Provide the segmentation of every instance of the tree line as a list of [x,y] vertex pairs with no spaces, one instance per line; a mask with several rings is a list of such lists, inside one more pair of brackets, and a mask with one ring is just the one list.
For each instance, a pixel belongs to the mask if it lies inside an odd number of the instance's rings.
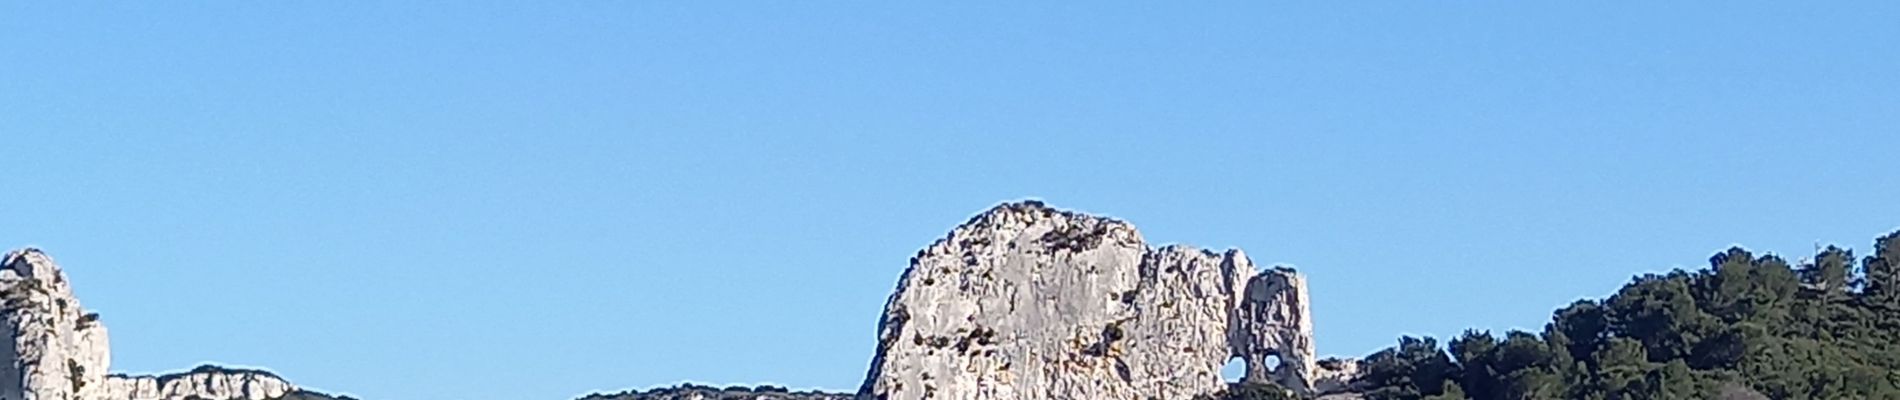
[[1356,390],[1370,400],[1471,399],[1698,399],[1723,398],[1822,399],[1900,399],[1900,231],[1876,239],[1872,253],[1858,259],[1852,250],[1831,245],[1794,264],[1774,254],[1757,255],[1737,246],[1711,256],[1707,268],[1638,276],[1604,300],[1580,300],[1558,310],[1540,332],[1511,331],[1500,334],[1472,329],[1445,342],[1429,337],[1402,337],[1397,345],[1373,354],[1362,361],[1363,376]]

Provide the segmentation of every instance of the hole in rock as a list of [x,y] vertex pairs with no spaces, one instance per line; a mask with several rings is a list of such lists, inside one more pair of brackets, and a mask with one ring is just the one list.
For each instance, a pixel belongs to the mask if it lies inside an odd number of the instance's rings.
[[1238,357],[1234,357],[1229,359],[1227,363],[1221,368],[1220,373],[1225,382],[1232,383],[1237,383],[1243,380],[1245,376],[1246,364],[1242,358]]
[[1263,362],[1267,371],[1271,373],[1278,373],[1281,365],[1281,360],[1280,355],[1268,355]]

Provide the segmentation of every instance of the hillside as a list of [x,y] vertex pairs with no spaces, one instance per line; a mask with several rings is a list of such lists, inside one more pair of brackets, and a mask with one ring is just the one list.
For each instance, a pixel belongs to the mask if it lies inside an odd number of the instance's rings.
[[1811,257],[1792,262],[1774,254],[1758,254],[1736,247],[1710,256],[1708,268],[1638,276],[1606,299],[1582,300],[1557,310],[1541,332],[1502,332],[1470,331],[1451,339],[1405,337],[1394,347],[1366,357],[1357,389],[1368,399],[1688,399],[1693,398],[1900,399],[1900,231],[1876,239],[1872,253],[1858,260],[1852,250],[1830,245]]

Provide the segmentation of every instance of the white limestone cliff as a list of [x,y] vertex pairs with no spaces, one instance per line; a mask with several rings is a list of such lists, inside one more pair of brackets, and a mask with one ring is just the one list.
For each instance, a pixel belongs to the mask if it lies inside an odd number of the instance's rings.
[[1260,273],[1239,249],[1218,253],[1183,246],[1149,247],[1132,225],[1117,220],[1052,209],[1036,201],[1003,204],[973,218],[915,256],[886,305],[877,351],[859,395],[877,399],[1186,399],[1224,389],[1219,369],[1236,356],[1248,361],[1248,381],[1270,380],[1300,392],[1312,392],[1315,373],[1310,319],[1303,280],[1291,270],[1276,269]]
[[1292,270],[1276,268],[1258,274],[1251,278],[1236,309],[1235,318],[1229,330],[1234,354],[1245,359],[1247,367],[1246,376],[1247,381],[1275,382],[1299,392],[1308,393],[1313,391],[1313,374],[1316,370],[1312,327],[1304,278]]
[[86,399],[97,398],[109,361],[105,329],[97,320],[97,315],[84,313],[63,273],[49,257],[34,249],[7,253],[0,263],[0,299],[4,300],[4,309],[0,311],[0,327],[11,340],[0,352],[7,356],[5,364],[0,364],[0,399],[45,400]]
[[275,399],[298,389],[273,373],[263,371],[230,369],[207,366],[202,366],[189,372],[156,376],[132,376],[116,375],[107,377],[103,391],[105,399],[122,400],[184,400],[193,398],[214,399]]
[[191,398],[210,400],[263,400],[275,398],[297,390],[295,386],[268,372],[204,367],[185,373],[160,376],[106,376],[110,366],[109,342],[105,327],[98,314],[85,312],[76,298],[64,273],[52,259],[36,248],[7,252],[0,262],[0,328],[12,340],[6,345],[0,345],[0,400],[181,400]]

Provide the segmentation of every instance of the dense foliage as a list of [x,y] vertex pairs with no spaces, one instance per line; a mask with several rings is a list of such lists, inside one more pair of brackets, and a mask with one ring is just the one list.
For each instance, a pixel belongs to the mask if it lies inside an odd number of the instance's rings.
[[1214,394],[1198,396],[1195,400],[1295,400],[1296,398],[1290,391],[1278,385],[1267,383],[1230,383],[1226,389]]
[[685,383],[674,387],[660,387],[643,391],[635,389],[614,393],[594,393],[578,400],[844,400],[854,398],[852,394],[811,391],[792,391],[782,386],[762,385],[754,387],[742,386],[728,386],[723,388],[689,383]]
[[1852,250],[1831,246],[1794,265],[1775,255],[1756,255],[1737,247],[1711,256],[1708,269],[1638,276],[1607,299],[1578,301],[1557,311],[1541,332],[1512,331],[1501,335],[1473,330],[1442,344],[1433,338],[1402,338],[1397,346],[1375,353],[1363,361],[1363,394],[1374,400],[1453,399],[1697,399],[1714,398],[1833,399],[1900,399],[1900,231],[1877,239],[1872,254],[1857,262]]
[[335,396],[327,394],[305,390],[298,390],[286,394],[280,397],[274,398],[271,400],[357,400],[349,396]]

